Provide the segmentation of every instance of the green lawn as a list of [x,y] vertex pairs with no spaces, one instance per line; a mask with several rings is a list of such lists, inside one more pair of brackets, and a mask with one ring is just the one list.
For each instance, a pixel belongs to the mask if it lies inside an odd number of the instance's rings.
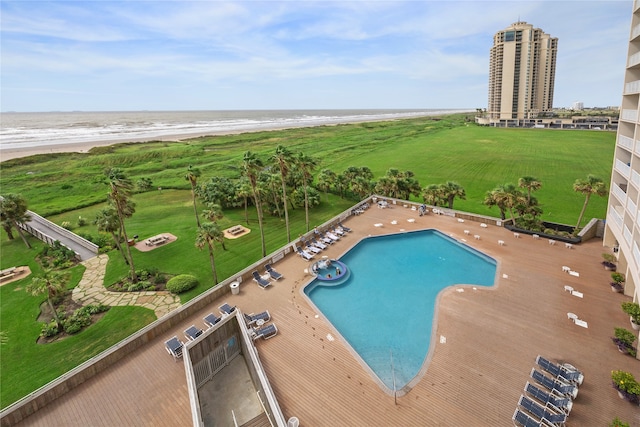
[[[294,152],[304,152],[322,160],[317,172],[326,167],[340,173],[350,166],[368,166],[378,179],[391,167],[414,172],[422,187],[454,180],[466,189],[467,200],[455,200],[455,209],[496,216],[500,213],[482,205],[485,193],[500,184],[517,182],[519,177],[532,174],[542,182],[542,189],[536,194],[544,211],[544,220],[575,224],[584,199],[571,188],[575,180],[594,173],[609,183],[616,134],[607,132],[506,129],[485,128],[466,123],[461,115],[438,120],[427,118],[298,129],[203,138],[190,141],[131,144],[95,149],[89,154],[70,153],[31,157],[3,162],[0,183],[2,193],[20,193],[28,199],[30,209],[59,224],[66,220],[75,225],[79,215],[91,221],[104,203],[107,191],[102,172],[112,166],[121,167],[134,182],[141,177],[152,178],[155,187],[164,188],[135,195],[136,213],[127,223],[128,234],[145,238],[168,231],[179,238],[176,242],[146,253],[134,251],[136,268],[155,267],[169,274],[188,273],[197,277],[201,285],[180,297],[185,302],[213,286],[207,251],[199,251],[194,247],[195,224],[189,188],[184,176],[190,163],[201,170],[200,184],[215,176],[237,177],[243,152],[250,149],[266,160],[281,143]],[[43,297],[32,297],[23,290],[30,278],[0,287],[0,326],[9,341],[0,346],[0,406],[6,406],[153,321],[155,317],[151,311],[140,308],[112,308],[102,320],[76,336],[54,344],[36,345],[41,326],[36,320]],[[239,239],[226,241],[227,250],[215,249],[219,280],[229,277],[260,258],[260,237],[254,208],[250,210],[250,234]],[[0,268],[27,264],[37,276],[40,270],[34,258],[42,244],[32,239],[35,248],[29,251],[20,240],[8,241],[5,232],[0,232]],[[327,202],[323,193],[321,205],[312,210],[311,227],[318,225],[354,204],[331,194]],[[267,252],[274,251],[286,243],[284,218],[266,216],[265,233]],[[126,274],[127,269],[119,253],[109,253],[106,283],[110,284]],[[293,238],[305,232],[303,208],[290,211]],[[225,211],[222,227],[245,223],[243,209]],[[585,217],[605,216],[606,198],[593,198]],[[71,287],[77,285],[82,273],[82,267],[75,267]],[[94,226],[88,225],[73,231],[97,234]]]

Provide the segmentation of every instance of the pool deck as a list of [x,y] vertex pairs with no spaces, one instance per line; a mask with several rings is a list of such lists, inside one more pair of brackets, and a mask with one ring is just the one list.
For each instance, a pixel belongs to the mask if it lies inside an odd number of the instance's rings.
[[[598,239],[568,248],[561,242],[551,246],[547,240],[524,235],[517,239],[508,230],[493,226],[482,228],[479,223],[431,214],[421,217],[414,211],[396,205],[384,210],[373,207],[361,215],[352,217],[343,223],[354,230],[322,253],[336,259],[364,236],[435,228],[499,260],[496,286],[488,289],[455,286],[442,292],[438,303],[430,359],[423,377],[407,394],[396,399],[384,392],[339,339],[329,340],[326,335],[338,336],[335,330],[313,311],[300,290],[311,278],[303,272],[310,263],[295,255],[273,265],[285,277],[264,291],[253,282],[242,283],[239,295],[228,295],[155,340],[23,421],[20,425],[39,426],[152,426],[192,425],[183,362],[175,363],[164,349],[163,341],[174,335],[183,336],[182,331],[192,324],[203,326],[202,318],[225,301],[249,313],[268,309],[279,330],[278,336],[255,344],[286,419],[296,415],[303,426],[389,426],[393,425],[466,426],[512,425],[511,418],[538,354],[550,359],[570,363],[582,370],[585,376],[566,426],[607,425],[617,416],[633,425],[640,425],[640,410],[620,398],[610,385],[610,370],[617,369],[640,373],[640,361],[621,354],[610,340],[615,326],[630,328],[628,317],[620,310],[620,302],[630,299],[610,291],[610,273],[601,267],[602,242]],[[584,329],[566,318],[570,311],[589,323]],[[585,295],[581,299],[563,290],[566,284]],[[564,265],[579,273],[579,278],[562,271]]]

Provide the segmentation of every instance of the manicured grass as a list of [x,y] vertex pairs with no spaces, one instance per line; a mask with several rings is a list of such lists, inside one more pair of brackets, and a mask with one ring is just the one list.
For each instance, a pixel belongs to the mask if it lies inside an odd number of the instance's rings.
[[[168,274],[190,273],[197,277],[201,285],[180,297],[184,303],[213,286],[207,251],[196,250],[194,243],[196,229],[188,183],[183,178],[190,163],[201,170],[200,184],[214,176],[238,177],[243,152],[250,149],[266,160],[280,143],[292,150],[315,156],[321,160],[317,173],[324,167],[340,173],[350,166],[368,166],[379,179],[390,167],[413,171],[422,187],[454,180],[466,189],[467,200],[455,200],[455,209],[496,216],[500,213],[482,205],[485,193],[500,184],[516,182],[521,176],[536,176],[544,186],[536,194],[544,211],[544,220],[574,224],[585,198],[572,190],[573,182],[592,173],[609,182],[616,134],[606,132],[505,129],[484,128],[465,123],[464,116],[450,116],[440,120],[427,118],[298,129],[204,138],[189,141],[130,144],[92,150],[91,154],[76,153],[40,156],[3,162],[0,184],[3,193],[21,193],[29,201],[29,208],[60,224],[65,220],[75,225],[79,216],[91,221],[106,199],[107,187],[104,181],[104,170],[112,166],[121,167],[134,182],[141,177],[151,178],[155,186],[163,189],[134,195],[136,213],[127,223],[128,234],[143,239],[166,231],[178,236],[177,241],[145,253],[134,250],[135,268],[156,268]],[[0,322],[9,342],[0,346],[0,404],[4,407],[156,319],[151,311],[140,308],[112,308],[102,320],[78,335],[61,342],[42,346],[35,343],[41,327],[36,320],[43,297],[33,297],[23,292],[30,278],[0,287]],[[238,239],[226,241],[226,252],[217,246],[215,254],[219,280],[229,277],[260,258],[260,237],[254,208],[249,208],[251,233]],[[5,232],[0,232],[0,268],[28,264],[36,276],[41,271],[34,258],[42,244],[31,239],[35,247],[29,252],[20,240],[8,241]],[[322,194],[322,204],[311,211],[311,228],[351,206],[354,202]],[[286,243],[284,218],[265,216],[265,234],[267,253],[274,251]],[[115,282],[128,272],[120,253],[111,252],[105,280],[107,284]],[[245,223],[243,209],[227,210],[219,225],[224,228]],[[305,232],[304,209],[290,211],[292,238]],[[585,217],[605,217],[606,198],[593,198]],[[86,225],[73,231],[97,234],[94,225]],[[83,267],[76,267],[71,287],[78,283]]]

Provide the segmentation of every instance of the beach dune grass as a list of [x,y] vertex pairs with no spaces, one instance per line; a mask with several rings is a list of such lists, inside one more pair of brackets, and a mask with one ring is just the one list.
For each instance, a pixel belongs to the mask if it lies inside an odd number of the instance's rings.
[[[467,200],[454,202],[456,208],[477,213],[498,216],[497,208],[490,209],[481,204],[486,192],[501,184],[514,183],[522,176],[534,176],[542,182],[542,189],[536,194],[545,212],[545,220],[571,224],[578,219],[583,196],[572,191],[574,181],[592,174],[601,177],[608,185],[615,143],[615,132],[532,129],[500,129],[476,126],[467,122],[465,115],[452,115],[441,118],[427,117],[390,121],[314,127],[199,138],[180,142],[131,143],[108,147],[97,147],[89,154],[71,153],[35,156],[2,162],[3,171],[0,184],[5,192],[21,193],[28,201],[31,209],[46,216],[92,205],[107,199],[104,170],[117,164],[134,182],[141,177],[151,178],[154,187],[188,189],[184,176],[187,167],[192,164],[202,170],[201,183],[213,176],[238,177],[242,154],[249,149],[265,160],[273,154],[278,144],[286,145],[291,151],[312,155],[320,161],[316,174],[324,167],[340,173],[350,166],[369,166],[377,180],[390,168],[413,171],[421,186],[454,181],[466,188]],[[594,198],[589,205],[586,218],[605,216],[606,198]]]

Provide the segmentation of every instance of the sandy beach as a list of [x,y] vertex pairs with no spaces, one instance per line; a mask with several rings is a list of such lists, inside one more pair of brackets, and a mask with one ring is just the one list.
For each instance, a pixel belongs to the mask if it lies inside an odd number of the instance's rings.
[[[56,143],[52,142],[48,143],[46,141],[39,145],[27,144],[23,147],[14,145],[9,148],[4,148],[0,144],[0,162],[42,154],[65,153],[75,152],[80,153],[86,153],[93,148],[128,143],[140,143],[156,141],[182,141],[202,137],[228,135],[255,132],[279,130],[307,127],[328,126],[333,126],[341,124],[348,124],[397,120],[407,118],[392,118],[386,117],[382,118],[366,117],[359,119],[352,118],[346,119],[336,119],[332,121],[315,124],[288,124],[284,126],[280,123],[263,124],[259,127],[227,130],[172,133],[150,137],[137,138],[124,135],[120,137],[91,141]],[[469,112],[473,110],[441,110],[423,113],[412,117],[443,115]]]

